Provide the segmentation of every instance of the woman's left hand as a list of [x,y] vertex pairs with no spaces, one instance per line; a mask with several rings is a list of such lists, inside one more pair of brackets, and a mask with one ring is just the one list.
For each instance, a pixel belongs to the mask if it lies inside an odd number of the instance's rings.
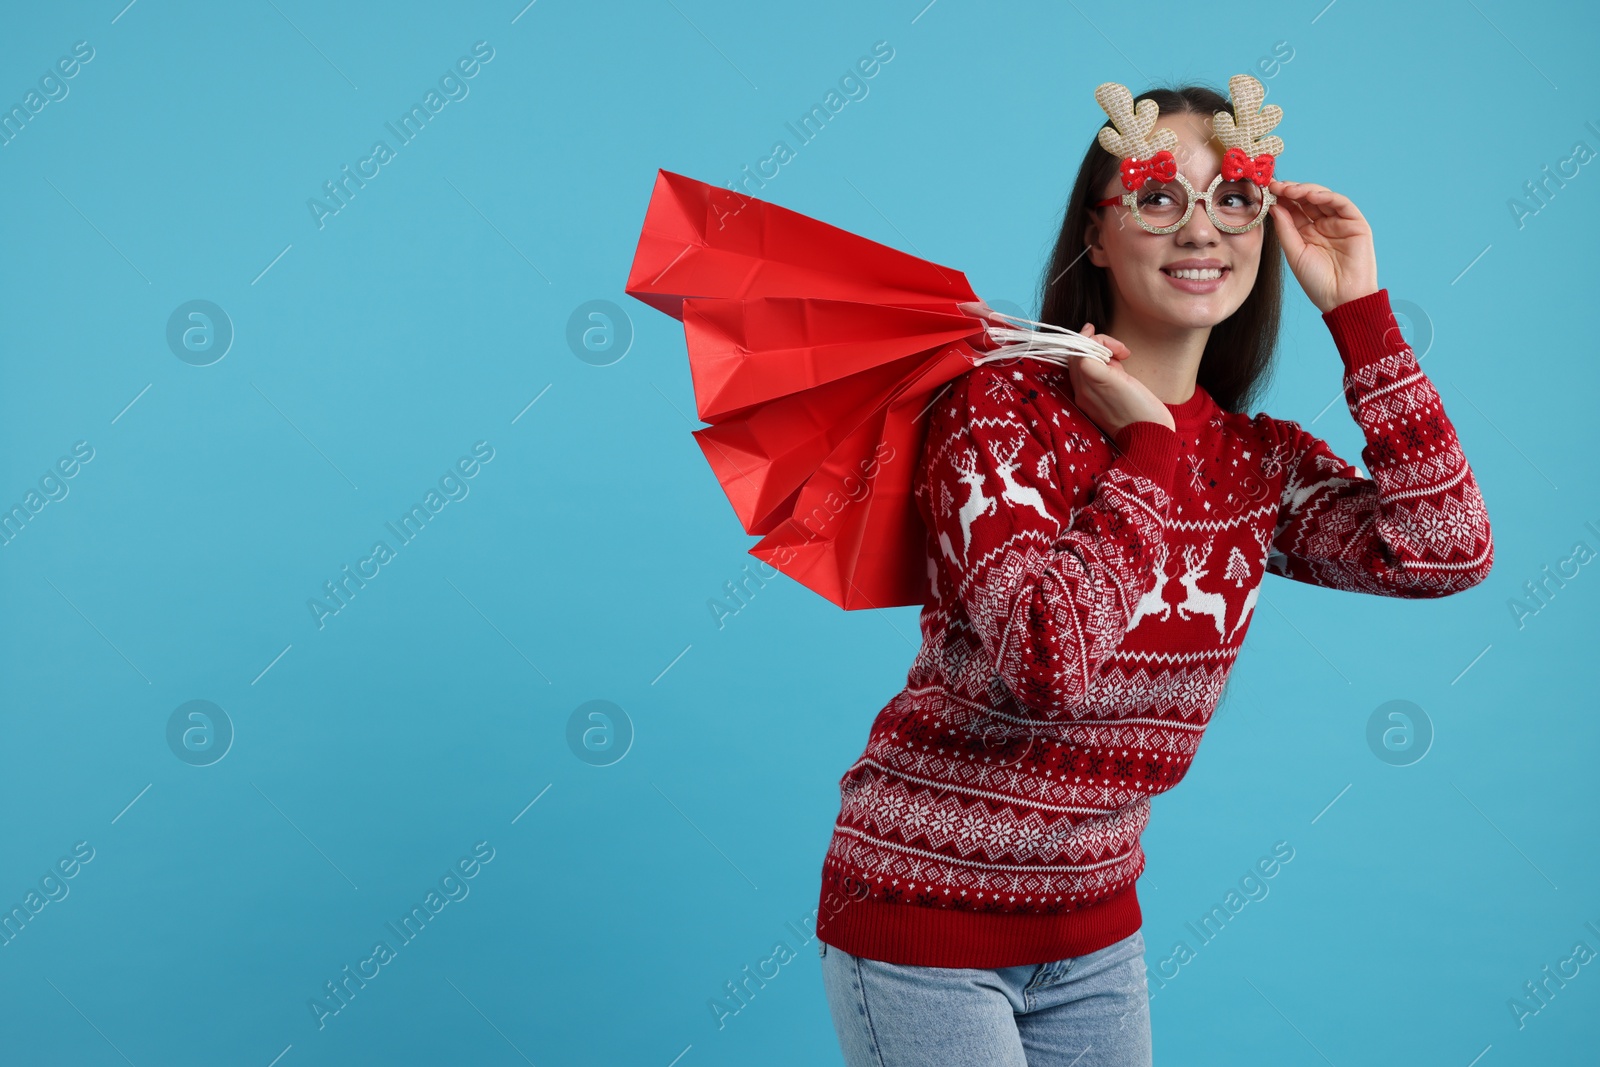
[[1268,187],[1278,200],[1271,209],[1277,233],[1289,266],[1309,298],[1324,314],[1341,304],[1378,291],[1376,259],[1371,227],[1348,198],[1318,184],[1273,180]]

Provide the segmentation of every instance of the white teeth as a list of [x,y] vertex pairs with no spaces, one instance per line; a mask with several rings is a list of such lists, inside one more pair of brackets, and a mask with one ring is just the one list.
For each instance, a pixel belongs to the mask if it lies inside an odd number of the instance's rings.
[[1223,270],[1216,268],[1208,269],[1190,269],[1174,270],[1167,272],[1172,276],[1182,279],[1197,280],[1215,280],[1220,278]]

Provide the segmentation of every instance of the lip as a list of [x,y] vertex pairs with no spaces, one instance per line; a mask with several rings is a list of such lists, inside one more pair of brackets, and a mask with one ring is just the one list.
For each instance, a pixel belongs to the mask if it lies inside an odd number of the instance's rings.
[[[1185,259],[1164,265],[1161,269],[1164,277],[1175,287],[1185,292],[1196,294],[1205,294],[1213,292],[1220,288],[1229,277],[1232,270],[1219,260],[1213,259]],[[1213,279],[1183,279],[1175,277],[1169,272],[1176,270],[1203,270],[1205,269],[1217,269],[1221,271],[1220,277]]]

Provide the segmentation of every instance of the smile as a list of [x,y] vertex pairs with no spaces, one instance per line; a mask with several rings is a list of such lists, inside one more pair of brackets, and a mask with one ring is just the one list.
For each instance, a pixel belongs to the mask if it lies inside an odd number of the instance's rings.
[[1227,267],[1185,267],[1183,268],[1162,268],[1161,271],[1173,286],[1185,292],[1196,294],[1207,294],[1215,291],[1223,285],[1231,269]]

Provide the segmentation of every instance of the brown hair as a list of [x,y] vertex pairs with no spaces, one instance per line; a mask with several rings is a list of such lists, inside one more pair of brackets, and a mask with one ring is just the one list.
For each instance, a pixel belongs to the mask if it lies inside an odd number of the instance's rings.
[[[1262,224],[1264,232],[1259,269],[1253,290],[1234,314],[1211,329],[1196,379],[1224,410],[1239,412],[1254,405],[1270,380],[1282,305],[1282,256],[1271,215]],[[1108,271],[1090,262],[1085,253],[1085,236],[1099,193],[1116,173],[1121,162],[1093,137],[1080,165],[1054,250],[1041,284],[1039,320],[1078,331],[1091,321],[1099,329],[1109,329],[1112,305]],[[1216,111],[1232,111],[1228,98],[1210,87],[1189,85],[1148,90],[1134,99],[1155,101],[1162,115],[1202,114],[1209,126]]]

